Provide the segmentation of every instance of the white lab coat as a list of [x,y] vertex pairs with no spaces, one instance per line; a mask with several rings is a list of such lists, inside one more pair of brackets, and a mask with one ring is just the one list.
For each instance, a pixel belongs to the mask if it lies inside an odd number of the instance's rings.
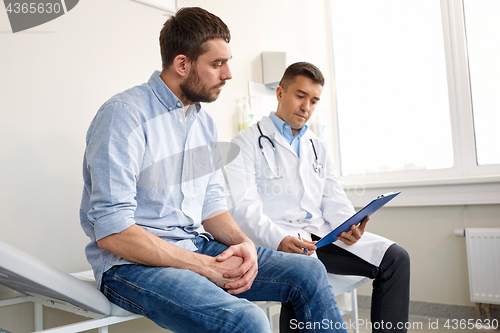
[[[300,140],[300,159],[279,132],[270,118],[264,116],[260,122],[262,133],[271,139],[275,146],[279,165],[285,177],[278,179],[271,179],[271,170],[260,149],[258,143],[260,134],[256,124],[240,132],[232,141],[241,148],[240,156],[226,167],[232,195],[235,205],[232,212],[235,219],[243,231],[259,246],[276,249],[285,236],[297,236],[299,231],[303,238],[311,240],[311,233],[323,237],[356,212],[337,180],[333,159],[324,142],[308,129]],[[358,242],[349,246],[340,241],[334,243],[377,267],[380,263],[386,250],[394,242],[366,231]],[[337,295],[357,287],[366,282],[367,278],[352,276],[338,276],[334,278],[334,290]],[[261,139],[264,151],[274,172],[277,173],[275,156],[270,143],[265,139]],[[315,157],[310,139],[312,139],[318,158],[323,167],[320,174],[316,173],[313,168]]]

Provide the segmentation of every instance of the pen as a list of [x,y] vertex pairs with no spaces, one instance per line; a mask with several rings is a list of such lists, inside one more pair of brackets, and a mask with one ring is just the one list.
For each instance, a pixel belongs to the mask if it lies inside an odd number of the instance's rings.
[[[298,237],[300,241],[303,241],[301,236],[299,232],[298,234]],[[307,256],[308,252],[307,249],[304,248],[304,252]]]

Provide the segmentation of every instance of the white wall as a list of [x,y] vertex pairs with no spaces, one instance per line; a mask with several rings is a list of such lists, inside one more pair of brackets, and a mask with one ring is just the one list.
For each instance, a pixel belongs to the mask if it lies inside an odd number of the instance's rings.
[[[385,208],[373,215],[367,227],[371,232],[383,235],[395,241],[409,252],[411,259],[411,300],[416,301],[435,303],[472,306],[470,299],[466,248],[464,237],[457,237],[453,234],[455,229],[462,229],[470,227],[500,227],[500,205],[474,205],[472,206],[445,206],[425,207]],[[359,295],[371,295],[371,283],[367,283],[357,290]]]
[[[2,117],[0,124],[0,239],[58,268],[68,272],[90,269],[83,254],[87,239],[79,225],[78,210],[82,188],[81,167],[86,129],[101,104],[114,94],[146,81],[154,69],[161,68],[158,44],[158,34],[166,18],[161,11],[127,0],[84,0],[67,14],[51,22],[24,32],[12,34],[5,11],[0,10],[0,110]],[[233,58],[230,62],[233,78],[225,87],[218,101],[206,106],[218,124],[221,140],[229,140],[236,132],[236,100],[248,94],[248,81],[262,82],[261,51],[287,51],[300,54],[310,59],[323,70],[327,81],[319,109],[329,113],[332,108],[332,88],[326,0],[179,0],[180,6],[201,6],[221,17],[231,29]],[[453,229],[471,226],[499,226],[500,205],[418,208],[391,208],[376,214],[368,229],[393,239],[408,249],[412,258],[412,300],[463,305],[469,305],[464,239],[454,238]],[[0,310],[0,327],[21,333],[29,331],[31,307],[19,306]],[[154,325],[145,320],[138,323],[143,327],[124,325],[110,330],[117,332],[161,332]],[[47,325],[70,321],[75,317],[55,311],[47,311]],[[0,300],[13,294],[8,289],[0,287]],[[369,284],[361,288],[361,294],[369,295]],[[329,133],[330,145],[334,134]]]

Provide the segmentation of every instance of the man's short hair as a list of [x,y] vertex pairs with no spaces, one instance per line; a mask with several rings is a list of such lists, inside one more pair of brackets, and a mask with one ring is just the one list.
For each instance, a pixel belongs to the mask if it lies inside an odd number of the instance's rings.
[[191,61],[195,63],[199,56],[208,51],[205,43],[210,39],[219,38],[224,38],[228,44],[231,38],[229,29],[223,21],[215,15],[199,7],[186,7],[180,9],[177,13],[166,21],[160,33],[160,48],[162,60],[162,67],[167,68],[170,66],[177,55],[182,54],[186,56]]
[[288,87],[294,83],[297,76],[303,76],[307,77],[311,79],[315,82],[321,84],[323,87],[325,82],[322,72],[314,65],[310,63],[306,62],[298,62],[291,65],[286,69],[284,74],[279,84],[282,88],[286,91]]

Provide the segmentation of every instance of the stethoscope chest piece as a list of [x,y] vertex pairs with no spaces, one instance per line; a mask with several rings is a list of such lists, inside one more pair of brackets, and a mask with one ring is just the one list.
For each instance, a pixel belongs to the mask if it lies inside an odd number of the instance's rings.
[[310,139],[311,145],[312,143],[313,151],[315,156],[315,160],[313,163],[313,169],[321,178],[321,172],[323,168],[322,164],[318,161],[318,158],[316,150],[312,139]]
[[[264,135],[260,127],[260,122],[257,122],[257,126],[260,133],[258,140],[259,147],[270,170],[271,170],[272,176],[269,177],[272,179],[277,179],[282,178],[285,176],[279,164],[275,146],[271,139],[268,136]],[[266,155],[264,152],[262,140],[267,140],[270,144],[273,150],[276,163],[276,173],[272,168]],[[312,146],[315,158],[315,160],[312,165],[314,170],[321,178],[321,173],[323,166],[318,160],[317,153],[312,139],[310,139]]]
[[316,160],[313,163],[313,168],[316,173],[318,173],[319,176],[321,176],[321,172],[323,168],[322,164]]

